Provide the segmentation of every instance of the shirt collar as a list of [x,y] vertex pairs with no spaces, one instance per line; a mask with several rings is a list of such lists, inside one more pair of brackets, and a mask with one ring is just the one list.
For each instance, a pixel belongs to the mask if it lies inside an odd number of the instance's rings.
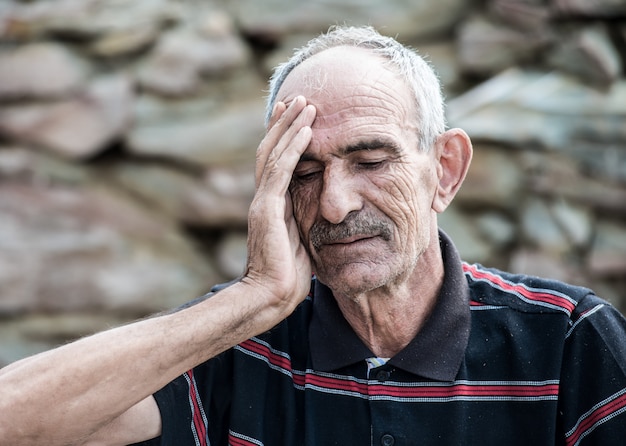
[[[468,341],[470,329],[469,289],[463,273],[461,260],[458,252],[447,235],[440,230],[439,239],[443,257],[445,276],[434,309],[415,338],[395,356],[390,359],[389,364],[425,378],[442,381],[450,381],[455,378],[463,358]],[[314,285],[313,313],[309,331],[312,360],[315,370],[324,371],[332,371],[366,359],[375,356],[358,337],[342,314],[329,288],[317,280]]]

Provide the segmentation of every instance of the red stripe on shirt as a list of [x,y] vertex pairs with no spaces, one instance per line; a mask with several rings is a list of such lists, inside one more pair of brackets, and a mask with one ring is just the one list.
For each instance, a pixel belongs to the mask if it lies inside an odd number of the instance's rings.
[[240,346],[241,347],[255,353],[259,354],[268,359],[269,363],[291,372],[291,362],[288,358],[271,351],[267,346],[254,341],[255,340],[250,339],[241,343]]
[[234,446],[257,446],[257,443],[252,442],[235,436],[231,433],[229,435],[229,439],[228,444]]
[[189,370],[186,374],[189,380],[189,394],[192,405],[191,409],[192,413],[193,424],[195,428],[199,442],[200,442],[200,446],[206,446],[206,429],[197,397],[197,391],[193,374],[193,370]]
[[554,383],[530,385],[524,384],[493,385],[489,384],[457,384],[441,386],[403,386],[372,384],[368,385],[367,383],[306,374],[306,384],[314,385],[327,390],[349,392],[372,396],[383,396],[401,398],[437,398],[472,397],[498,398],[503,397],[558,397],[559,385]]
[[265,358],[271,364],[292,376],[294,383],[303,386],[314,386],[322,390],[353,393],[365,396],[384,396],[402,398],[439,398],[470,397],[498,398],[507,397],[557,397],[559,386],[555,383],[519,384],[476,384],[460,383],[448,385],[408,386],[397,386],[390,383],[385,385],[350,379],[343,379],[332,376],[322,375],[311,373],[294,373],[289,359],[273,351],[265,345],[259,343],[252,339],[239,344],[241,348],[260,355]]
[[243,342],[238,346],[251,352],[258,354],[266,358],[269,363],[292,375],[292,379],[296,385],[303,386],[305,385],[305,379],[304,374],[293,374],[291,362],[288,358],[274,352],[265,345],[257,342],[253,338]]
[[530,300],[547,303],[565,309],[569,314],[574,310],[575,304],[563,296],[551,293],[547,290],[535,290],[529,289],[520,284],[513,284],[506,281],[499,276],[483,270],[479,270],[475,265],[463,264],[463,270],[467,273],[471,274],[475,279],[484,280],[506,291],[513,292],[521,295]]
[[356,393],[363,395],[368,395],[368,387],[366,383],[353,380],[347,380],[307,373],[305,376],[305,385],[311,385],[328,390],[333,390]]
[[392,387],[376,385],[370,387],[370,395],[380,395],[404,398],[448,398],[468,396],[469,397],[491,397],[495,398],[502,397],[546,397],[558,395],[558,384],[530,385],[520,385],[516,384],[508,385],[478,385],[456,384],[449,386]]
[[579,422],[577,427],[566,439],[566,443],[568,446],[577,444],[578,441],[585,435],[595,429],[597,423],[601,424],[603,419],[609,419],[611,414],[613,414],[626,407],[626,393],[616,398],[599,407]]

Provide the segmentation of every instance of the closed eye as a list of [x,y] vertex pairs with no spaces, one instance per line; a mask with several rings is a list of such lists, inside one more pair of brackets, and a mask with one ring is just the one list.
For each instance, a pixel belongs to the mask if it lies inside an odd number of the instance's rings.
[[298,173],[294,173],[293,177],[298,180],[303,181],[309,181],[313,179],[321,173],[320,171],[314,171],[316,172]]
[[293,178],[300,181],[309,181],[314,179],[318,176],[322,174],[323,170],[319,164],[315,162],[306,161],[299,164],[294,171]]
[[362,170],[371,171],[376,170],[385,166],[392,160],[398,157],[399,151],[393,146],[379,146],[375,144],[382,144],[381,141],[369,144],[363,143],[350,148],[349,158],[354,168]]
[[371,161],[361,161],[357,163],[358,167],[365,170],[375,170],[381,167],[385,164],[385,160],[373,160]]

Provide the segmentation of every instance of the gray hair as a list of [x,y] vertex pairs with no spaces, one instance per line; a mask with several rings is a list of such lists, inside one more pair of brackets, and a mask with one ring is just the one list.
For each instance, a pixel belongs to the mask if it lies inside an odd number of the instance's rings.
[[438,78],[433,69],[417,52],[401,44],[393,38],[384,36],[377,32],[374,28],[369,26],[357,27],[336,26],[331,28],[328,32],[313,39],[305,46],[296,50],[292,57],[286,62],[277,66],[269,82],[269,92],[267,100],[265,121],[267,127],[269,123],[278,92],[286,78],[296,66],[313,56],[327,49],[340,46],[349,46],[369,49],[388,60],[405,79],[414,94],[417,113],[416,119],[420,124],[419,144],[422,150],[429,150],[439,135],[445,131],[444,103]]

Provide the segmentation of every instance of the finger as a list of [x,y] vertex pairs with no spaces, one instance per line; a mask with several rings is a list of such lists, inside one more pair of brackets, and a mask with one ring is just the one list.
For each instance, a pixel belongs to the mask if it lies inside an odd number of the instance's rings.
[[255,179],[255,186],[258,187],[261,175],[269,155],[279,140],[282,135],[290,125],[307,103],[301,95],[293,99],[288,107],[284,102],[277,102],[274,107],[268,128],[265,136],[257,149],[256,156]]
[[[255,188],[258,188],[259,183],[262,170],[267,160],[268,150],[264,150],[265,144],[269,144],[269,141],[265,142],[269,135],[267,135],[257,149],[256,155],[255,172]],[[287,109],[286,103],[279,101],[274,105],[267,129],[267,134],[271,131]]]
[[[274,166],[276,162],[282,155],[284,151],[289,149],[292,142],[300,130],[304,127],[310,127],[315,119],[316,109],[310,105],[300,108],[304,103],[304,98],[300,97],[295,99],[296,105],[292,103],[288,109],[284,112],[270,131],[261,143],[257,152],[257,163],[255,171],[255,182],[257,187],[259,186],[261,179],[268,165]],[[306,147],[299,144],[296,149],[301,154]]]
[[298,143],[296,148],[294,144],[296,141],[301,143],[301,135],[300,133],[306,126],[310,132],[310,128],[315,118],[316,110],[312,105],[306,105],[287,129],[282,133],[272,149],[269,151],[265,165],[270,165],[278,161],[286,151],[292,151],[294,150],[299,151],[298,157],[306,147]]
[[[310,126],[306,125],[301,127],[289,141],[284,150],[280,150],[281,144],[271,153],[262,174],[259,188],[269,189],[278,196],[286,194],[295,169],[303,153],[310,143],[312,136],[312,131]],[[309,111],[312,115],[314,112]],[[310,106],[314,110],[314,107]]]
[[274,105],[272,113],[267,130],[271,129],[282,115],[287,108],[286,104],[283,102],[279,101]]

